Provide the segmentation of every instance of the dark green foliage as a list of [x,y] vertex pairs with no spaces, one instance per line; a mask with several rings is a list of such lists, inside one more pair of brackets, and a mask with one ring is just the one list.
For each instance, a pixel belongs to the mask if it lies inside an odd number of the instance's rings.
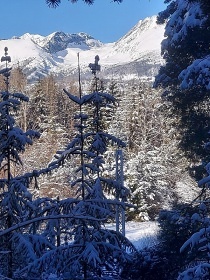
[[166,10],[163,11],[159,13],[157,20],[158,25],[159,24],[162,24],[166,22],[166,21],[175,10],[176,8],[176,1],[174,0],[165,0],[164,2],[165,4],[170,3],[167,7]]
[[[204,169],[200,166],[196,169],[195,164],[202,160],[207,163],[209,155],[204,152],[203,145],[208,139],[208,133],[210,129],[209,104],[210,91],[205,88],[205,79],[208,81],[207,73],[201,84],[194,84],[186,90],[180,87],[181,83],[180,73],[198,59],[202,59],[209,55],[210,43],[210,4],[208,0],[184,1],[181,6],[181,2],[169,0],[164,2],[169,4],[165,11],[161,12],[158,17],[158,24],[167,21],[165,34],[166,38],[162,43],[162,54],[165,61],[165,65],[161,67],[159,73],[156,78],[154,86],[160,86],[166,89],[163,98],[167,98],[173,109],[173,114],[178,118],[177,126],[179,131],[182,136],[180,140],[180,147],[184,152],[186,157],[191,161],[193,168],[192,173],[198,180],[203,175]],[[190,22],[190,18],[195,20]],[[190,7],[191,11],[186,10]],[[199,8],[199,3],[201,7],[201,11]]]
[[129,268],[123,275],[125,279],[146,280],[173,280],[177,279],[179,272],[183,270],[187,266],[194,261],[195,257],[199,258],[203,253],[195,253],[195,249],[189,253],[185,251],[180,254],[180,249],[184,242],[194,233],[201,228],[201,221],[194,219],[193,215],[198,208],[190,205],[179,205],[170,210],[165,210],[161,211],[159,216],[160,230],[158,239],[158,243],[155,247],[146,248],[140,251],[138,257]]
[[198,185],[203,188],[201,193],[198,198],[200,203],[196,213],[193,214],[191,219],[195,224],[199,224],[199,227],[197,227],[195,232],[185,241],[180,249],[181,254],[182,253],[187,251],[190,256],[192,256],[191,261],[187,267],[183,267],[182,271],[179,275],[178,280],[191,279],[197,279],[208,280],[210,275],[210,268],[209,264],[210,258],[210,219],[209,215],[210,211],[209,197],[210,163],[206,164],[206,170],[209,175],[198,182]]
[[183,244],[197,229],[201,227],[201,222],[192,220],[192,216],[198,209],[198,207],[193,207],[190,205],[179,205],[170,211],[166,210],[161,210],[159,217],[160,229],[159,240],[159,244],[157,253],[160,258],[164,264],[164,271],[167,272],[167,279],[176,279],[179,271],[189,263],[194,258],[193,251],[190,255],[186,252],[180,253],[180,249]]
[[167,268],[168,264],[168,260],[164,254],[162,252],[158,251],[158,248],[153,247],[151,248],[146,248],[140,251],[138,257],[132,263],[129,267],[125,267],[125,271],[124,269],[122,276],[122,279],[131,280],[173,280],[177,278],[170,278],[169,273]]
[[[163,98],[168,100],[173,107],[172,108],[173,113],[172,118],[177,115],[177,127],[180,132],[181,137],[180,142],[180,147],[184,153],[184,154],[192,163],[198,162],[202,159],[204,164],[209,161],[210,155],[209,151],[205,150],[204,143],[209,140],[210,122],[210,117],[209,113],[210,109],[210,91],[205,92],[201,89],[194,88],[187,90],[182,90],[175,88],[169,91]],[[192,169],[190,169],[191,174],[197,179],[195,180],[201,179],[201,176],[205,173],[204,166],[192,166]]]
[[[62,0],[46,0],[46,2],[50,7],[54,7],[55,8],[60,5],[61,1]],[[90,5],[94,3],[94,0],[83,0],[83,2]],[[123,0],[113,0],[113,2],[121,3]],[[68,0],[72,2],[70,3],[75,3],[79,1],[77,0]]]
[[[162,43],[162,55],[165,60],[166,64],[162,66],[159,73],[156,78],[155,84],[156,86],[160,85],[164,87],[171,86],[177,86],[180,82],[178,77],[182,70],[186,68],[196,59],[201,58],[209,54],[210,41],[209,14],[209,2],[203,0],[201,5],[203,16],[208,18],[201,25],[191,26],[190,25],[185,26],[185,16],[187,12],[186,10],[180,11],[175,9],[178,9],[176,1],[172,1],[164,11],[159,14],[157,22],[161,23],[167,20],[169,20],[166,26],[166,30],[165,34],[167,37]],[[186,33],[182,34],[180,30],[184,26],[186,29]],[[170,17],[173,13],[173,18]],[[177,36],[176,40],[173,38]],[[196,3],[197,1],[191,1]],[[174,25],[174,28],[171,26]]]

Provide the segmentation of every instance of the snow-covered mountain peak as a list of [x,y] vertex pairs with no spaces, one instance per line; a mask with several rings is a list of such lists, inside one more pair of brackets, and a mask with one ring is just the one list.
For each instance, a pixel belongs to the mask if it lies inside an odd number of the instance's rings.
[[98,40],[94,39],[93,37],[86,33],[82,32],[73,34],[69,34],[61,31],[56,31],[46,36],[36,35],[28,33],[26,33],[23,35],[19,37],[14,37],[12,38],[19,39],[25,39],[23,40],[29,39],[31,40],[40,47],[44,49],[46,51],[52,54],[55,53],[65,50],[67,47],[78,48],[85,50],[95,47],[100,47],[104,44]]
[[142,31],[152,29],[157,27],[157,16],[155,15],[151,17],[147,17],[144,19],[139,21],[135,27],[134,25],[134,29],[137,28]]
[[20,37],[13,37],[12,39],[0,41],[0,49],[4,49],[5,45],[9,47],[9,53],[12,58],[13,66],[17,63],[22,67],[24,72],[31,81],[51,73],[60,76],[74,75],[77,71],[77,53],[80,52],[80,63],[81,69],[86,76],[91,75],[88,67],[89,63],[93,61],[95,55],[99,55],[101,67],[101,74],[107,77],[115,75],[116,79],[125,79],[139,77],[141,76],[147,79],[153,79],[163,61],[160,55],[161,43],[164,37],[164,25],[157,25],[155,16],[140,21],[124,36],[116,42],[104,44],[86,33],[82,32],[73,34],[69,34],[61,31],[57,31],[47,36],[26,33]]
[[19,37],[12,37],[18,39],[22,39],[26,40],[24,39],[29,39],[36,43],[41,42],[45,37],[41,35],[37,34],[34,34],[26,33],[21,36]]
[[103,44],[101,42],[95,39],[89,35],[85,33],[81,32],[76,34],[69,34],[61,31],[57,31],[45,37],[43,36],[37,37],[39,36],[31,36],[31,39],[37,44],[48,52],[51,53],[56,53],[60,51],[64,50],[68,47],[75,47],[83,49],[89,49],[92,47],[99,47]]
[[158,25],[156,22],[157,16],[152,16],[154,17],[148,17],[143,20],[141,20],[124,36],[118,41],[115,43],[115,47],[116,53],[128,53],[128,52],[132,55],[131,59],[137,59],[139,58],[147,52],[148,53],[152,52],[161,53],[161,43],[164,38],[164,33],[165,25]]
[[156,20],[157,22],[157,16],[153,16],[151,17],[146,17],[145,19],[141,20],[126,34],[123,37],[119,39],[117,43],[121,41],[122,40],[126,39],[126,38],[131,36],[133,34],[137,35],[136,34],[136,32],[140,33],[144,33],[142,32],[150,30],[152,29],[162,25],[157,25]]

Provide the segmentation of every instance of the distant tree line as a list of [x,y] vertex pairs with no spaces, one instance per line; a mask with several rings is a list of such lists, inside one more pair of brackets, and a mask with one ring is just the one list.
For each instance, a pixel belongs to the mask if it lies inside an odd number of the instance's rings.
[[[100,113],[103,120],[103,126],[106,131],[114,134],[123,139],[127,144],[124,154],[124,180],[131,192],[131,201],[138,207],[133,211],[128,212],[127,219],[154,219],[158,214],[161,207],[182,198],[180,192],[176,190],[177,177],[183,178],[186,177],[186,182],[190,181],[185,171],[186,167],[189,163],[179,148],[179,142],[180,136],[176,129],[176,120],[170,117],[171,111],[168,104],[161,99],[161,91],[153,89],[145,84],[139,83],[134,81],[127,84],[126,88],[120,83],[112,81],[106,84],[102,81],[98,80],[98,89],[103,91],[107,90],[110,91],[117,101],[114,108],[102,108]],[[21,90],[25,90],[30,99],[30,102],[21,106],[21,112],[16,117],[17,122],[24,130],[29,129],[36,129],[41,135],[40,139],[35,142],[33,146],[29,147],[23,157],[24,164],[22,168],[24,168],[26,172],[32,168],[40,168],[51,161],[57,149],[64,147],[66,143],[76,135],[74,114],[78,109],[73,102],[68,100],[67,96],[63,92],[60,83],[52,75],[41,79],[31,86],[26,86],[26,80],[20,68],[12,70],[10,84],[10,91]],[[75,195],[73,191],[68,188],[68,179],[75,177],[71,171],[76,163],[73,158],[68,168],[57,174],[52,176],[47,180],[39,180],[42,187],[36,193],[40,195],[46,193],[52,197],[56,196],[65,197],[69,195]],[[66,87],[70,93],[78,94],[78,86],[72,81],[66,83]],[[90,92],[94,89],[95,85],[94,80],[89,88]],[[59,179],[63,182],[63,188],[59,188]],[[171,168],[176,172],[171,174]],[[109,154],[104,156],[108,160]],[[16,81],[22,82],[20,86]]]

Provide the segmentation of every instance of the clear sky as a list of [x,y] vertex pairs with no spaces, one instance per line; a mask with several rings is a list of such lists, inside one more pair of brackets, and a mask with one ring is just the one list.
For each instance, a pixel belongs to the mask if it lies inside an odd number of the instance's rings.
[[149,16],[156,15],[166,7],[163,0],[123,0],[123,3],[119,4],[110,0],[95,0],[94,5],[87,5],[81,0],[74,4],[73,4],[67,0],[62,0],[60,6],[55,9],[48,7],[44,0],[7,0],[1,3],[1,20],[0,39],[7,39],[13,36],[20,36],[25,33],[38,34],[45,36],[56,31],[63,31],[69,33],[85,32],[104,43],[112,42],[116,41],[126,34],[139,20]]

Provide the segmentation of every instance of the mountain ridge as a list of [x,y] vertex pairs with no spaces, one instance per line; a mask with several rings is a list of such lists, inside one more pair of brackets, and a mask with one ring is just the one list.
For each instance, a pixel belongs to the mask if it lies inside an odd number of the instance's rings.
[[73,47],[77,45],[79,46],[84,45],[88,48],[100,46],[103,44],[88,34],[83,32],[69,34],[62,31],[56,31],[46,36],[36,35],[27,33],[19,37],[20,39],[24,39],[26,36],[30,38],[34,43],[41,47],[45,50],[50,53],[55,53],[59,51],[61,51],[67,48],[69,44],[72,44],[72,48]]
[[152,80],[157,72],[160,66],[164,63],[161,57],[161,42],[164,37],[164,25],[157,25],[155,16],[141,20],[126,34],[117,41],[112,43],[103,43],[84,32],[70,34],[59,31],[54,32],[46,36],[26,33],[19,37],[13,37],[10,39],[0,41],[0,50],[7,46],[9,50],[9,54],[12,58],[12,62],[14,66],[17,64],[22,67],[23,71],[31,82],[51,73],[59,77],[73,75],[77,69],[78,57],[78,52],[80,55],[80,65],[83,75],[88,78],[90,71],[88,67],[89,63],[94,61],[95,54],[100,56],[101,74],[109,78],[115,76],[116,79],[140,78]]

